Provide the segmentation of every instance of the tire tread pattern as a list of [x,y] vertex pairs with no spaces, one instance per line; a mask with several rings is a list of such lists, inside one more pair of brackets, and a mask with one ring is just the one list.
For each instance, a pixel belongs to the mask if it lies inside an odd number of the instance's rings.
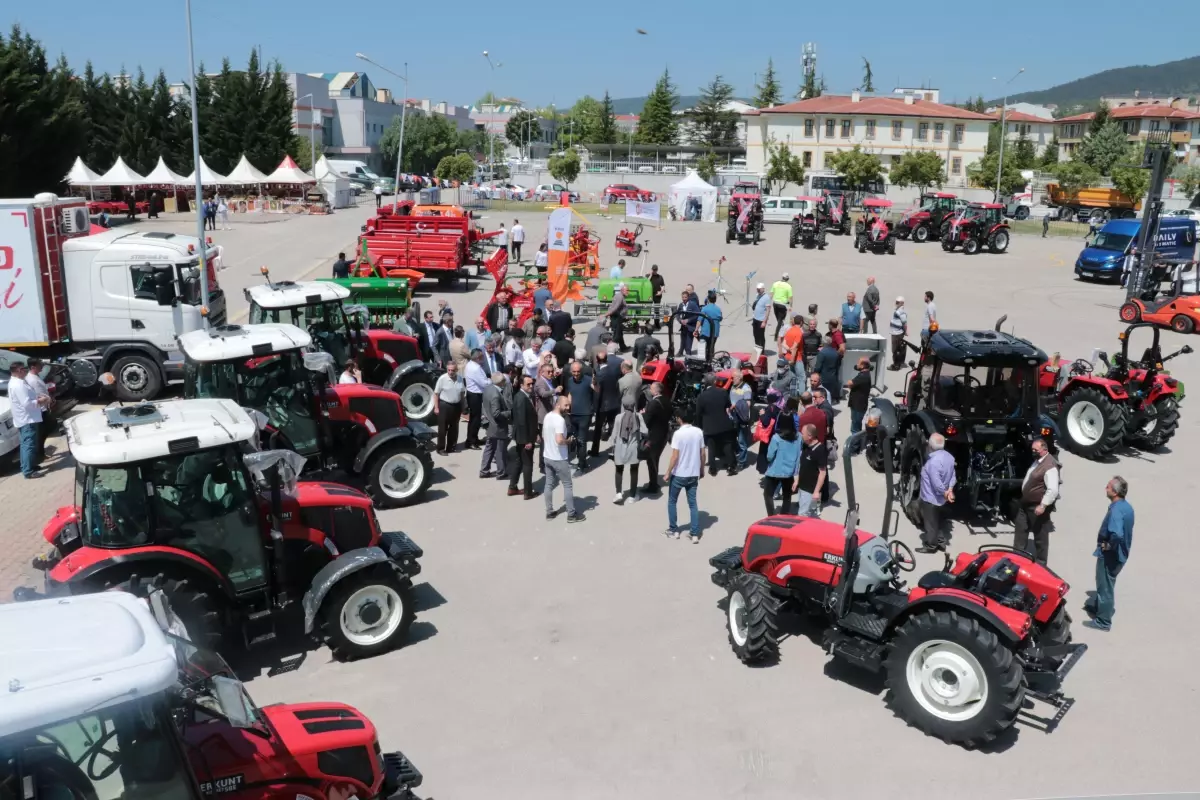
[[740,660],[747,664],[775,661],[779,658],[778,640],[779,636],[778,616],[783,602],[773,591],[770,584],[764,576],[756,573],[745,573],[734,584],[734,590],[740,590],[746,602],[744,613],[747,627],[747,640],[745,646],[739,646],[733,638],[731,623],[727,616],[727,625],[730,644]]

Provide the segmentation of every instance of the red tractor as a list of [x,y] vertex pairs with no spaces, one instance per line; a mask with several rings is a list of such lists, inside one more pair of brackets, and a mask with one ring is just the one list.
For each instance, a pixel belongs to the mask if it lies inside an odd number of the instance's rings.
[[638,224],[633,230],[623,229],[617,234],[615,244],[616,248],[621,254],[635,258],[641,255],[643,248],[642,244],[637,241],[643,231],[643,224]]
[[978,253],[985,245],[993,253],[1002,253],[1006,251],[1010,241],[1010,229],[1004,217],[1005,205],[994,203],[972,203],[959,214],[951,219],[941,241],[943,250],[951,252],[960,244],[964,253],[969,255]]
[[927,573],[910,589],[900,575],[916,568],[911,550],[891,531],[891,458],[887,456],[888,496],[880,535],[859,531],[850,458],[862,433],[847,441],[844,453],[849,510],[843,525],[812,518],[783,515],[766,518],[751,525],[743,542],[712,557],[713,582],[725,590],[728,638],[735,655],[747,665],[776,660],[789,611],[825,623],[822,644],[826,652],[853,665],[886,676],[889,706],[906,722],[946,742],[970,746],[986,743],[1012,727],[1030,698],[1041,699],[1059,710],[1045,725],[1050,730],[1072,702],[1061,694],[1063,679],[1087,650],[1084,644],[1071,644],[1070,619],[1066,609],[1067,582],[1025,553],[1000,545],[985,545],[976,553],[947,558],[944,569]]
[[823,198],[808,196],[799,196],[795,199],[803,203],[803,212],[794,217],[791,226],[789,240],[789,248],[795,248],[798,244],[807,249],[817,248],[824,251],[826,243],[826,233],[822,224],[823,214],[820,209],[824,202]]
[[[1046,411],[1057,420],[1062,443],[1070,451],[1087,459],[1102,460],[1123,444],[1146,450],[1154,450],[1166,444],[1175,435],[1179,422],[1179,404],[1183,397],[1182,385],[1174,378],[1164,373],[1163,364],[1170,359],[1193,352],[1189,345],[1163,357],[1159,342],[1160,329],[1151,323],[1135,323],[1119,335],[1121,350],[1110,363],[1105,353],[1098,354],[1103,374],[1089,360],[1077,359],[1066,365],[1055,356],[1039,367],[1039,391]],[[1138,328],[1149,328],[1153,335],[1152,343],[1139,360],[1129,359],[1129,335]]]
[[727,229],[725,239],[727,244],[735,240],[740,244],[744,244],[749,238],[756,246],[760,240],[764,222],[763,211],[760,194],[736,193],[731,195],[727,218]]
[[957,199],[955,194],[938,192],[923,194],[917,207],[906,212],[896,227],[897,235],[904,240],[910,238],[919,243],[927,242],[930,238],[940,238],[945,228],[946,221],[957,213],[963,202]]
[[846,196],[843,192],[834,190],[824,190],[824,196],[825,202],[822,209],[824,216],[822,223],[824,228],[842,235],[850,235],[852,228],[852,223]]
[[892,206],[891,201],[879,198],[867,198],[862,203],[864,210],[863,216],[856,224],[856,247],[860,253],[864,253],[869,249],[876,253],[886,253],[894,255],[896,251],[896,237],[892,223],[883,218],[884,211]]
[[[78,414],[66,422],[68,443],[77,468],[75,503],[58,510],[42,532],[52,549],[33,564],[45,573],[47,595],[74,595],[120,588],[141,596],[154,587],[162,590],[195,642],[229,653],[275,640],[277,630],[304,631],[345,659],[373,656],[403,643],[416,615],[411,580],[419,573],[422,550],[403,533],[383,531],[366,495],[340,484],[295,481],[304,459],[292,451],[259,451],[257,422],[232,400],[179,400],[113,407]],[[37,594],[21,588],[18,600]]]

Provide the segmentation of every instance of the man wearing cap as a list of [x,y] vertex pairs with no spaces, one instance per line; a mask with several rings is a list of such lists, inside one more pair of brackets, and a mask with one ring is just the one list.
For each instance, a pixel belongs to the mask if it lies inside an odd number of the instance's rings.
[[890,323],[892,362],[888,369],[894,371],[902,369],[904,365],[905,347],[905,340],[907,333],[907,313],[905,307],[905,299],[899,295],[895,300],[895,304]]
[[756,287],[756,296],[752,303],[752,326],[755,345],[759,353],[765,351],[765,329],[768,306],[770,302],[763,283],[758,283]]
[[625,352],[627,348],[623,336],[623,323],[627,305],[626,300],[627,286],[623,283],[618,283],[614,290],[613,300],[608,311],[605,316],[614,341],[620,352]]
[[771,294],[774,315],[777,322],[776,330],[773,338],[777,340],[784,323],[792,306],[793,298],[793,292],[789,282],[789,274],[785,272],[779,281],[775,282],[771,288]]

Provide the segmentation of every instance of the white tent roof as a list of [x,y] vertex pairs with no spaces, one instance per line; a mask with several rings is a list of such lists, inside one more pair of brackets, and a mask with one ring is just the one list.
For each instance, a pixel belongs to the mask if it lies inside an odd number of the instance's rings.
[[233,170],[226,177],[224,182],[234,184],[258,184],[267,182],[267,176],[256,168],[249,162],[244,153],[240,160]]
[[318,161],[314,169],[315,176],[319,180],[331,175],[335,177],[346,178],[343,174],[335,170],[329,163],[324,154]]
[[185,181],[185,178],[169,169],[160,155],[160,157],[157,164],[153,170],[145,176],[144,183],[148,185],[176,185]]
[[69,172],[65,177],[65,181],[70,185],[75,185],[86,186],[99,184],[99,175],[88,168],[82,161],[81,157],[77,157]]
[[284,159],[274,172],[267,176],[264,182],[276,184],[299,184],[314,183],[316,179],[300,169],[289,155],[285,155]]
[[[226,178],[213,171],[201,156],[200,161],[200,176],[204,185],[214,185],[226,183]],[[196,181],[196,173],[194,170],[191,175],[181,181],[181,185],[187,185],[194,186]]]
[[686,176],[681,180],[670,187],[673,190],[702,190],[706,189],[715,190],[715,188],[698,175],[697,170],[689,170]]
[[120,156],[113,166],[105,173],[97,179],[98,185],[117,186],[131,186],[145,183],[145,179],[127,166]]

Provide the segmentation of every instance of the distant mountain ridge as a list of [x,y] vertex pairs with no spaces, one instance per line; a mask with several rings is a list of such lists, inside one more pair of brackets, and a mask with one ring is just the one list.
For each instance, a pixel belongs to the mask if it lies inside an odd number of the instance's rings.
[[[640,114],[643,109],[646,99],[643,95],[643,97],[617,98],[612,100],[615,115]],[[685,109],[694,107],[701,99],[701,95],[681,95],[678,102],[675,106],[675,110]]]
[[1101,96],[1130,97],[1136,91],[1142,96],[1166,97],[1200,95],[1200,55],[1157,65],[1138,65],[1110,69],[1042,90],[1025,92],[1008,96],[1008,103],[1023,102],[1038,104],[1054,104],[1065,110],[1075,106],[1092,107]]

